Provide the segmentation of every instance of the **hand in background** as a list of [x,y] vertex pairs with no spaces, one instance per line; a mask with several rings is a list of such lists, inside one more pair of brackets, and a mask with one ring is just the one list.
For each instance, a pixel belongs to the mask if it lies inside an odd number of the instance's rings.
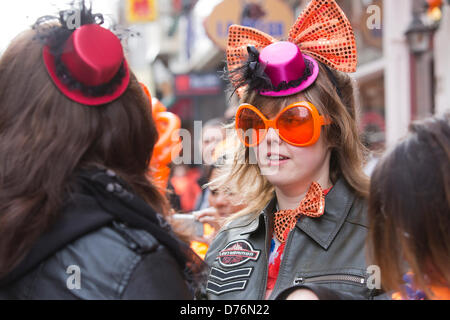
[[219,213],[214,207],[194,212],[193,214],[196,220],[202,223],[206,223],[213,227],[216,231],[220,230],[222,226],[225,219]]

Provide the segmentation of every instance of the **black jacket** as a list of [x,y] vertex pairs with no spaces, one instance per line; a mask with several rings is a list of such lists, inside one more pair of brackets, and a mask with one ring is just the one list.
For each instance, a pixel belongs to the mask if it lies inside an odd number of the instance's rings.
[[[341,178],[326,197],[325,214],[317,219],[306,217],[301,218],[287,240],[277,282],[269,299],[285,298],[288,293],[298,288],[309,288],[325,298],[370,299],[379,293],[376,289],[370,289],[367,283],[368,278],[365,251],[365,241],[367,232],[366,205],[364,200],[356,197],[345,181]],[[254,300],[264,299],[266,290],[268,267],[268,257],[273,231],[272,217],[275,210],[276,199],[273,199],[259,215],[238,218],[223,228],[211,245],[206,257],[206,261],[210,268],[207,290],[209,299]]]
[[[38,241],[22,263],[5,278],[0,279],[0,299],[193,299],[193,289],[187,280],[186,275],[173,254],[155,235],[145,230],[131,226],[106,210],[96,195],[85,188],[70,195],[71,201],[67,204],[54,225]],[[115,186],[107,191],[105,200],[109,203],[126,198],[122,205],[132,208],[137,197],[128,193],[124,193],[124,186],[112,176],[102,175],[109,187]]]

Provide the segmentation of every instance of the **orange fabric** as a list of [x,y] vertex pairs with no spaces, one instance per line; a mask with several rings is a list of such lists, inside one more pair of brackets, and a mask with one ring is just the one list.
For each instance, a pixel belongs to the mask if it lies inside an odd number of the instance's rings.
[[[422,289],[415,286],[414,281],[414,273],[408,271],[403,277],[404,284],[403,286],[404,292],[396,292],[391,295],[392,300],[450,300],[450,287],[446,286],[428,286],[427,290]],[[429,291],[431,295],[429,297],[425,291]]]
[[[230,79],[231,83],[235,83],[240,76],[236,74],[230,72],[237,69],[246,61],[248,53],[247,46],[251,45],[255,47],[259,50],[277,41],[276,39],[261,31],[252,28],[235,25],[229,27],[227,54],[227,61]],[[241,87],[236,91],[241,98],[245,89],[245,88]]]
[[192,241],[190,247],[200,258],[204,260],[209,247],[208,245],[202,242],[194,241]]
[[[201,258],[204,260],[209,247],[209,245],[203,242],[195,241],[191,241],[191,245],[190,246],[193,251]],[[206,223],[204,225],[204,236],[206,237],[210,236],[214,234],[215,230],[212,226]]]
[[[209,247],[209,245],[203,242],[195,241],[191,241],[191,245],[190,246],[193,251],[200,257],[204,260]],[[204,236],[206,237],[212,235],[215,231],[215,229],[210,225],[206,223],[204,225]]]
[[391,299],[394,300],[403,300],[403,298],[401,294],[402,293],[397,292],[395,294],[394,292],[391,296]]
[[[357,61],[357,50],[355,37],[351,24],[343,11],[334,0],[312,0],[299,17],[290,31],[288,41],[294,43],[301,49],[303,53],[310,55],[319,61],[337,70],[350,73],[356,71]],[[228,70],[231,72],[242,66],[247,59],[248,54],[246,46],[251,45],[255,47],[259,50],[277,41],[279,41],[265,33],[256,29],[237,25],[232,25],[229,29],[227,55]],[[230,75],[230,82],[235,83],[239,76],[237,75]],[[245,88],[240,88],[237,92],[241,98]]]
[[204,225],[204,235],[205,237],[210,236],[215,232],[215,229],[210,225],[206,223]]
[[[149,100],[152,108],[152,115],[156,125],[159,136],[159,138],[154,148],[150,166],[150,177],[164,195],[167,188],[170,173],[168,165],[172,162],[173,158],[181,153],[182,146],[180,141],[178,132],[181,127],[181,119],[176,115],[167,111],[166,107],[157,99],[152,97],[148,88],[142,83],[141,84],[142,88]],[[174,137],[178,137],[178,139],[174,139]]]
[[446,287],[431,287],[431,289],[430,289],[433,294],[433,296],[429,298],[432,300],[450,300],[450,288]]
[[202,192],[200,187],[197,182],[199,178],[200,174],[197,170],[192,169],[184,176],[173,176],[170,180],[176,194],[180,197],[181,209],[184,212],[189,212],[194,210],[197,199]]
[[334,0],[312,0],[307,7],[299,17],[294,25],[291,29],[288,40],[298,45],[303,52],[312,56],[327,65],[339,71],[351,73],[356,71],[357,61],[357,53],[355,36],[350,22],[343,11]]
[[277,238],[281,243],[285,242],[289,233],[295,226],[299,217],[303,215],[314,218],[320,217],[324,214],[325,204],[325,196],[321,186],[317,182],[313,182],[305,197],[301,202],[298,208],[291,210],[282,210],[275,213],[274,218],[274,230]]

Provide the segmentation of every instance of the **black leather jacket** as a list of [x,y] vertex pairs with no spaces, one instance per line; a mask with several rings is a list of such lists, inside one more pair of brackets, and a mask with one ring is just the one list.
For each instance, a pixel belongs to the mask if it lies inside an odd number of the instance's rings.
[[[164,246],[150,233],[140,229],[132,228],[119,221],[101,207],[95,197],[85,193],[76,193],[71,196],[73,200],[63,211],[54,225],[39,240],[21,264],[5,278],[0,279],[0,299],[37,299],[41,300],[82,299],[149,299],[163,300],[193,299],[193,294],[185,279],[183,272],[168,249]],[[118,193],[112,191],[110,197],[121,197]]]
[[[70,300],[77,299],[96,300],[143,299],[193,299],[183,279],[182,273],[177,268],[176,263],[164,247],[160,246],[156,240],[148,233],[141,230],[131,229],[119,224],[115,224],[101,229],[81,238],[44,261],[37,267],[10,285],[0,288],[0,299],[17,300]],[[75,271],[72,266],[79,267],[80,273],[80,288],[76,287]]]
[[[369,289],[366,283],[368,277],[365,259],[365,241],[367,232],[366,209],[365,201],[356,197],[345,181],[341,178],[326,197],[325,215],[318,219],[302,217],[287,240],[277,282],[269,299],[283,298],[295,288],[306,287],[320,294],[325,290],[337,294],[336,298],[355,299],[370,299],[379,292]],[[273,199],[256,218],[249,216],[238,218],[223,228],[211,245],[206,257],[210,270],[207,289],[209,299],[252,300],[264,299],[267,285],[268,257],[273,232],[272,219],[277,199]]]

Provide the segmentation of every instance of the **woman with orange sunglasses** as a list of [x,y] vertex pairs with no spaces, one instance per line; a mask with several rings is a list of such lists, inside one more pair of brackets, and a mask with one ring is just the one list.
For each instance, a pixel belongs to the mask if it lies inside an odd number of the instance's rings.
[[213,241],[206,257],[210,270],[207,291],[209,299],[283,299],[295,291],[295,298],[338,298],[365,299],[373,297],[379,293],[368,281],[364,244],[367,233],[366,208],[369,180],[363,173],[364,148],[360,140],[357,128],[354,84],[347,73],[355,71],[357,62],[355,39],[350,23],[334,0],[312,0],[291,29],[288,41],[279,41],[258,30],[235,25],[230,27],[227,53],[229,78],[242,103],[236,114],[235,131],[241,143],[229,158],[232,162],[223,167],[223,176],[215,182],[217,188],[223,188],[246,198],[247,207],[233,216]]

